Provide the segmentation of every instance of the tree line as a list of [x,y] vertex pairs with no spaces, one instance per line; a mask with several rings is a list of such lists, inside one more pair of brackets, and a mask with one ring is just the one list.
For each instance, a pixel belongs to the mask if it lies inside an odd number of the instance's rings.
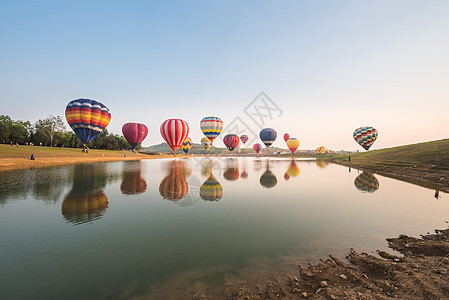
[[[37,146],[64,147],[79,148],[83,147],[83,143],[73,131],[67,129],[61,116],[50,116],[44,119],[40,119],[33,124],[29,121],[13,120],[7,115],[0,115],[0,141],[4,144],[11,144],[27,145],[31,144]],[[117,134],[113,134],[104,129],[101,133],[96,136],[93,141],[88,144],[88,147],[94,149],[119,150],[123,149],[128,150],[133,149],[123,136]],[[141,145],[137,145],[136,149],[142,149]]]

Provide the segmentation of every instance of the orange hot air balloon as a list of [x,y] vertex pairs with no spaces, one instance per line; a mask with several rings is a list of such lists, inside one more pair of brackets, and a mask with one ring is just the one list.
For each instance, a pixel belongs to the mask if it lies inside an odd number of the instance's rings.
[[300,143],[298,139],[296,138],[291,138],[287,140],[287,146],[292,153],[292,154],[296,151],[299,146]]

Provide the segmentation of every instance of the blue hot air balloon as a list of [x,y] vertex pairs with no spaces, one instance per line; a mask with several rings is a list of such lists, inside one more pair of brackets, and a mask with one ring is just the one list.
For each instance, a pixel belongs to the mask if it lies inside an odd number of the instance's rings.
[[264,128],[266,129],[262,129],[259,135],[261,140],[265,144],[268,149],[276,139],[277,135],[277,133],[274,129],[270,128]]

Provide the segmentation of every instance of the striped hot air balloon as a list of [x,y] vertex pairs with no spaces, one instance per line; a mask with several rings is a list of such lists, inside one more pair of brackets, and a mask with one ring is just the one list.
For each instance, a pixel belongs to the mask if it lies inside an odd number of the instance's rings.
[[379,189],[379,182],[376,177],[372,174],[368,172],[364,172],[358,176],[355,180],[354,183],[355,187],[363,192],[370,192],[370,193],[374,192]]
[[145,139],[148,133],[148,129],[146,125],[139,123],[127,123],[122,126],[122,132],[125,138],[131,145],[133,149]]
[[240,139],[243,143],[244,144],[248,141],[249,137],[246,135],[242,135],[241,134]]
[[181,146],[181,149],[184,153],[188,154],[186,153],[191,149],[192,145],[192,141],[188,136],[184,141]]
[[353,132],[353,137],[356,142],[366,150],[368,150],[376,140],[378,136],[378,131],[374,128],[370,126],[366,126],[358,128]]
[[292,153],[294,153],[297,149],[298,148],[300,143],[298,139],[296,138],[291,138],[287,140],[287,146]]
[[232,152],[238,145],[240,141],[239,137],[237,135],[233,134],[229,134],[224,137],[223,141],[225,145],[228,149],[228,150]]
[[169,163],[169,173],[161,182],[159,186],[159,190],[160,194],[164,199],[173,200],[179,200],[185,198],[189,190],[188,185],[186,178],[186,170],[184,162],[178,161],[173,161]]
[[183,120],[179,119],[168,119],[162,123],[160,128],[160,132],[162,136],[172,150],[174,152],[181,147],[182,143],[186,138],[189,132],[189,127],[187,123]]
[[77,99],[70,102],[69,103],[66,108],[65,114],[67,122],[84,144],[88,143],[94,139],[102,130],[106,128],[110,121],[111,117],[111,113],[107,107],[98,101],[87,99]]
[[210,117],[204,117],[200,122],[200,127],[204,135],[213,143],[214,139],[220,134],[223,128],[223,124],[222,120],[218,117],[208,116]]
[[262,148],[262,145],[259,143],[257,143],[253,145],[253,147],[254,151],[258,154]]
[[277,133],[274,129],[270,128],[264,128],[266,129],[262,129],[259,135],[260,135],[260,138],[267,148],[268,148],[273,144],[277,137]]
[[222,198],[223,194],[223,189],[221,185],[214,177],[215,176],[210,176],[202,185],[200,188],[200,196],[203,200],[210,201],[217,201]]

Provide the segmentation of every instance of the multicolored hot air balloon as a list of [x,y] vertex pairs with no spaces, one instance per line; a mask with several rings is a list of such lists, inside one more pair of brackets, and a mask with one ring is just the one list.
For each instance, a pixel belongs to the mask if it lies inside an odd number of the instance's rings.
[[201,140],[201,143],[203,147],[206,151],[210,149],[212,144],[211,142],[207,137],[203,137]]
[[159,191],[161,196],[165,199],[177,201],[183,199],[187,194],[189,189],[185,174],[189,172],[186,168],[184,162],[175,160],[168,164],[169,173],[161,182],[159,186]]
[[98,101],[87,99],[77,99],[72,101],[67,105],[65,113],[67,122],[84,144],[86,144],[93,140],[102,130],[106,128],[110,121],[111,117],[111,113],[107,107]]
[[379,182],[376,177],[372,174],[368,172],[364,172],[361,174],[355,179],[354,184],[356,188],[364,192],[370,192],[370,193],[374,192],[379,189]]
[[219,182],[212,175],[201,185],[200,190],[200,196],[203,200],[210,201],[217,201],[221,199],[223,195],[223,189]]
[[291,138],[287,140],[287,146],[292,153],[292,154],[296,151],[300,144],[299,140],[296,138]]
[[262,129],[259,135],[260,135],[260,138],[267,148],[269,148],[276,139],[277,137],[277,133],[274,129],[270,128],[264,128],[266,129]]
[[250,138],[246,135],[242,135],[241,134],[240,139],[244,145],[248,140]]
[[356,142],[366,150],[368,150],[376,140],[378,136],[378,131],[374,128],[370,126],[366,126],[358,128],[353,132],[353,137]]
[[329,153],[329,149],[328,151],[327,148],[323,146],[321,146],[316,149],[316,153],[319,154]]
[[201,120],[200,125],[200,127],[204,135],[213,143],[214,139],[220,134],[223,128],[223,124],[222,120],[218,117],[208,116],[210,117],[205,117]]
[[122,132],[125,138],[131,145],[133,149],[145,139],[148,133],[148,129],[146,125],[139,123],[127,123],[122,126]]
[[229,134],[224,137],[223,141],[225,145],[228,149],[228,150],[232,152],[238,145],[240,141],[239,137],[237,135],[233,134]]
[[259,143],[257,143],[253,145],[253,147],[254,151],[258,154],[262,148],[262,145]]
[[191,149],[192,145],[192,141],[188,136],[184,141],[181,146],[181,150],[185,152],[187,155],[187,152]]
[[189,132],[189,127],[187,123],[183,120],[179,119],[168,119],[161,124],[160,131],[161,135],[170,147],[174,153],[178,149],[182,146],[181,145],[186,138]]
[[283,137],[285,142],[286,142],[290,139],[290,135],[287,133],[285,133]]

